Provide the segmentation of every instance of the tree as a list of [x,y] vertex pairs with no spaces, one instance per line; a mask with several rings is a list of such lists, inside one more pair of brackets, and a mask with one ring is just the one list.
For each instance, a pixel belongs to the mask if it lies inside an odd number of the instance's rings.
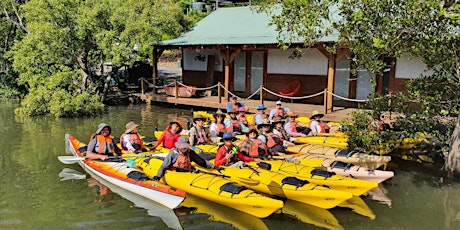
[[24,13],[28,34],[21,40],[14,45],[12,55],[14,60],[13,67],[19,74],[19,83],[28,86],[29,94],[25,97],[18,111],[29,115],[39,115],[52,114],[59,117],[88,115],[100,112],[103,106],[99,101],[96,88],[105,82],[103,76],[96,74],[98,68],[102,63],[111,62],[116,65],[128,65],[140,60],[148,62],[152,53],[152,44],[167,38],[176,36],[191,25],[189,19],[182,14],[179,6],[171,0],[158,1],[152,0],[133,1],[111,0],[31,0],[22,6]]
[[[288,47],[292,42],[303,41],[305,46],[310,46],[318,42],[322,38],[337,32],[339,38],[337,43],[328,43],[328,52],[336,52],[338,45],[347,46],[354,55],[352,60],[361,68],[365,68],[374,73],[380,73],[390,63],[386,63],[385,57],[398,58],[404,53],[408,53],[415,57],[423,57],[427,65],[436,71],[434,78],[427,80],[440,86],[448,81],[458,87],[460,76],[460,22],[459,18],[460,7],[458,1],[452,0],[413,0],[401,1],[393,0],[389,1],[383,0],[370,1],[364,0],[345,0],[301,1],[290,0],[286,1],[263,1],[259,10],[265,11],[273,15],[272,22],[279,32],[279,40],[282,47]],[[438,118],[449,116],[458,116],[459,100],[455,97],[449,108],[441,110],[433,110],[433,105],[440,104],[440,99],[449,99],[451,95],[445,90],[437,91],[439,95],[430,94],[430,88],[423,88],[423,79],[421,79],[422,84],[413,81],[407,95],[399,94],[401,102],[414,98],[421,101],[422,111],[418,112],[405,110],[406,119],[400,121],[401,127],[407,125],[415,120],[409,118],[421,119],[426,127],[438,127],[431,117]],[[446,166],[447,171],[460,171],[459,153],[457,145],[456,151],[450,152]],[[446,123],[443,129],[453,126]],[[368,122],[368,119],[362,119],[358,122]],[[454,133],[453,137],[459,137],[458,133]],[[422,97],[429,96],[429,100]],[[457,162],[448,162],[453,159]]]

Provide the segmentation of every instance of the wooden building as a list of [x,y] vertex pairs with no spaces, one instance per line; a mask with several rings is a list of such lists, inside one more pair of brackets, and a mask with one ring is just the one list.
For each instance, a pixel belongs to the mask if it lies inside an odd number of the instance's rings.
[[[383,76],[376,76],[363,69],[359,69],[356,75],[351,73],[351,55],[348,48],[341,47],[336,54],[327,53],[325,45],[336,43],[338,37],[333,35],[323,38],[311,48],[302,48],[303,53],[299,54],[293,49],[281,50],[278,46],[278,33],[273,26],[269,26],[270,17],[263,13],[257,13],[249,7],[234,7],[232,8],[220,8],[198,22],[194,28],[175,39],[164,41],[154,47],[154,64],[164,49],[180,49],[182,53],[182,69],[183,83],[200,87],[206,87],[214,85],[220,82],[233,93],[241,97],[247,97],[257,91],[262,85],[271,91],[278,93],[283,85],[296,80],[300,82],[300,90],[295,93],[296,97],[311,95],[326,90],[340,97],[329,94],[325,98],[323,95],[301,100],[302,103],[315,104],[326,104],[326,112],[331,111],[333,106],[351,106],[355,104],[344,99],[357,99],[364,100],[373,92],[384,93],[395,93],[405,90],[404,83],[409,79],[416,78],[423,74],[431,74],[427,69],[422,59],[409,59],[409,55],[404,55],[395,61],[396,64],[384,70]],[[271,100],[276,100],[280,98],[264,91],[264,98]],[[291,45],[302,47],[303,42]],[[371,80],[376,81],[376,88],[372,85]],[[157,75],[154,67],[154,80]]]

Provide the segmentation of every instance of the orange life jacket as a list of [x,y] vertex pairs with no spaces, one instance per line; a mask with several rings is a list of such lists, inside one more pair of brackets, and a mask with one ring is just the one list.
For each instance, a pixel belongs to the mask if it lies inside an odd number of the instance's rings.
[[228,128],[227,126],[227,132],[236,132],[241,130],[241,127],[239,123],[238,119],[231,119],[230,117],[230,124]]
[[297,129],[296,129],[298,126],[297,122],[290,121],[291,127],[291,131],[295,133],[297,132]]
[[112,155],[115,151],[114,144],[112,138],[109,136],[105,137],[102,135],[95,135],[96,141],[95,147],[94,150],[96,151],[90,150],[93,152],[95,152],[99,154],[105,154],[112,153]]
[[189,155],[185,156],[184,154],[177,150],[173,150],[178,154],[178,157],[176,161],[173,165],[173,170],[177,169],[175,168],[191,169],[192,165],[191,167],[190,157]]
[[[329,133],[330,127],[327,125],[328,124],[322,121],[317,122],[319,123],[320,129],[320,133]],[[309,128],[312,122],[312,120],[308,123],[308,126]]]
[[[262,117],[262,121],[264,119],[268,119],[268,117],[266,113],[262,113],[261,115]],[[253,117],[253,123],[256,124],[256,116],[259,114],[255,114]]]
[[284,108],[278,108],[274,115],[273,114],[273,119],[277,118],[278,117],[285,118],[285,112]]
[[266,133],[265,135],[267,139],[267,146],[268,148],[272,148],[277,145],[283,145],[283,142],[282,137],[279,136],[273,133]]
[[245,115],[241,115],[243,116],[239,116],[239,119],[241,123],[247,126],[248,126],[248,121]]
[[140,150],[144,149],[143,141],[141,139],[138,134],[139,133],[127,133],[129,134],[124,133],[120,138],[120,144],[121,144],[123,149],[126,150],[128,150],[127,147],[123,145],[123,140],[126,135],[129,135],[129,141],[133,147],[135,146],[139,146],[140,148],[135,150]]
[[217,125],[219,126],[218,127],[216,131],[216,135],[221,137],[222,135],[223,137],[223,133],[227,132],[227,127],[226,129],[225,124],[221,123]]

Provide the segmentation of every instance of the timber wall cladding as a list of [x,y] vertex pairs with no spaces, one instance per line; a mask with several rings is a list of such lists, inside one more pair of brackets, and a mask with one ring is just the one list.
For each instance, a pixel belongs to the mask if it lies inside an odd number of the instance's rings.
[[223,72],[218,72],[214,71],[213,77],[207,76],[207,72],[203,71],[196,71],[184,70],[183,73],[183,83],[187,85],[191,85],[196,86],[201,88],[205,87],[209,87],[214,85],[220,82],[223,84]]
[[[267,74],[267,78],[265,82],[266,88],[278,94],[283,85],[294,80],[299,80],[301,84],[300,90],[294,95],[295,97],[304,96],[315,94],[327,88],[327,76],[321,75],[305,75],[283,74]],[[296,103],[301,102],[318,104],[322,104],[324,99],[324,95],[320,95],[312,98],[299,100],[295,100]],[[266,93],[264,96],[267,100],[278,100],[279,98],[271,94]]]

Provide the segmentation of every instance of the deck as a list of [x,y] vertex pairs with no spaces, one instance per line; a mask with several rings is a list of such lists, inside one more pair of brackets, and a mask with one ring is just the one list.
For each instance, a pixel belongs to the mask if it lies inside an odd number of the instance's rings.
[[[141,99],[147,103],[162,104],[166,103],[167,104],[189,106],[197,110],[216,111],[218,107],[224,112],[226,112],[227,103],[224,97],[221,98],[222,103],[219,103],[218,96],[209,96],[197,98],[178,98],[172,97],[162,94],[155,94],[147,93],[138,95]],[[318,105],[298,103],[294,103],[283,101],[282,106],[289,108],[301,116],[310,117],[312,111],[317,110],[321,113],[324,113],[324,105]],[[339,122],[345,119],[349,119],[352,112],[358,110],[355,108],[333,107],[333,112],[326,114],[322,120],[329,121]],[[250,113],[255,113],[257,107],[261,102],[258,100],[253,100],[238,100],[248,105]],[[271,109],[276,107],[276,101],[264,101],[264,105],[268,108],[267,111],[269,113]]]

